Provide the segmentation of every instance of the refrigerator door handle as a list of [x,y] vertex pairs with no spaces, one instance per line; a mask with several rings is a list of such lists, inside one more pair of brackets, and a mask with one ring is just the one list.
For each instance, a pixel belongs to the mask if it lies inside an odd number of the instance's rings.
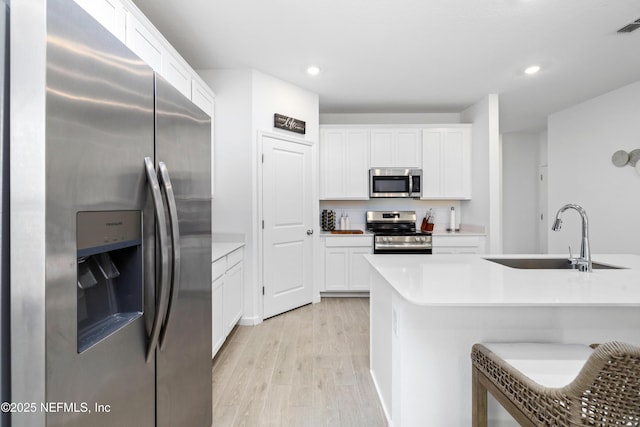
[[176,201],[168,170],[164,162],[159,162],[158,166],[159,172],[159,180],[167,201],[171,231],[171,239],[173,252],[171,284],[168,306],[165,317],[164,324],[160,337],[159,347],[162,351],[166,342],[167,331],[170,324],[171,314],[176,305],[180,286],[180,265],[181,261],[179,224]]
[[155,350],[157,346],[164,315],[167,299],[167,294],[166,290],[167,286],[169,269],[168,240],[167,225],[160,187],[156,174],[153,162],[148,156],[144,158],[147,180],[151,191],[157,223],[157,227],[160,250],[161,267],[159,271],[159,277],[157,281],[156,292],[157,290],[155,317],[153,323],[149,344],[147,349],[146,362],[149,363],[155,354]]

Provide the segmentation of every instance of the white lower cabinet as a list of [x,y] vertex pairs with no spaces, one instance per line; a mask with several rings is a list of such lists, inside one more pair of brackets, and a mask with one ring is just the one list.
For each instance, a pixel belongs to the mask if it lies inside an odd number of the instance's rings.
[[243,263],[239,262],[228,270],[227,269],[223,297],[224,304],[223,311],[223,319],[225,330],[227,335],[233,328],[240,319],[242,312],[242,299],[243,277]]
[[432,242],[433,246],[432,251],[433,254],[481,254],[485,253],[485,236],[470,236],[448,235],[433,235]]
[[372,236],[364,236],[350,237],[325,237],[324,260],[324,290],[333,292],[336,291],[369,291],[369,265],[363,256],[372,253]]
[[223,316],[223,298],[224,272],[222,276],[213,281],[212,288],[212,358],[213,358],[224,342],[226,337]]
[[243,271],[243,249],[240,248],[213,262],[212,267],[212,359],[223,344],[226,338],[241,317],[242,313]]

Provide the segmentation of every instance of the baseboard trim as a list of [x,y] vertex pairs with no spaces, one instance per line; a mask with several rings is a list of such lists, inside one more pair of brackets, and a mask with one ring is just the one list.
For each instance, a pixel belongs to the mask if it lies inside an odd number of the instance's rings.
[[354,297],[369,298],[369,291],[359,291],[355,292],[345,291],[346,292],[340,291],[332,292],[328,291],[330,292],[322,292],[320,293],[320,297]]
[[370,374],[380,403],[382,407],[384,414],[388,424],[388,427],[394,427],[394,425],[391,419],[390,414],[384,403],[383,399],[382,399],[379,387],[374,374],[372,370],[370,370]]
[[239,320],[238,324],[242,326],[254,326],[259,324],[262,323],[263,319],[261,317],[257,316],[252,316],[254,317],[243,317]]

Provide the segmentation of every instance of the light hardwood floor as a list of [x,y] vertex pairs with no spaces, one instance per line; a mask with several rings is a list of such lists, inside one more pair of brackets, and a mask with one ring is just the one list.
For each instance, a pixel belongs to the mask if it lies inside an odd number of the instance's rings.
[[309,305],[269,319],[256,326],[236,326],[213,361],[213,427],[242,426],[387,426],[369,371],[369,300],[365,298],[323,298],[321,303]]

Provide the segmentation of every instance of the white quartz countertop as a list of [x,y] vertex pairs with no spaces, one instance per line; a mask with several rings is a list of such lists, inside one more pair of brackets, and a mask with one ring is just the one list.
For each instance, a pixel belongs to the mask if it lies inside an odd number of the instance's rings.
[[566,255],[502,255],[496,256],[480,255],[364,255],[371,265],[404,299],[413,304],[427,306],[618,306],[640,306],[640,255],[593,255],[592,261],[626,268],[624,269],[595,269],[590,273],[573,270],[543,270],[511,268],[489,261],[483,258],[567,258]]
[[212,242],[212,263],[219,259],[227,255],[237,249],[244,246],[246,244],[243,242]]
[[435,229],[432,233],[433,236],[443,237],[444,236],[486,236],[486,232],[482,231],[470,230],[451,231],[447,231],[443,229]]

